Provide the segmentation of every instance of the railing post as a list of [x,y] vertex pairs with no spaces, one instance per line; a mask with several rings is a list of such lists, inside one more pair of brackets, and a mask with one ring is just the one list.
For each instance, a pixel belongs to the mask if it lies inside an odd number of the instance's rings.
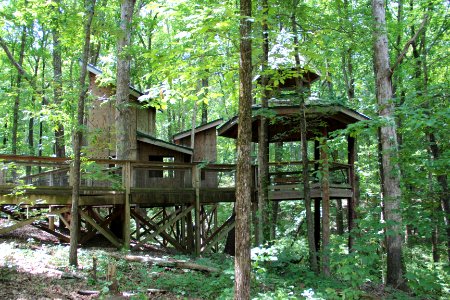
[[123,246],[125,249],[129,249],[130,243],[131,225],[130,200],[131,194],[132,172],[131,162],[127,161],[123,168],[122,178],[125,191],[124,213],[123,236],[124,237]]
[[200,255],[201,248],[200,227],[201,227],[200,220],[200,171],[197,165],[192,166],[192,185],[195,191],[195,220],[194,224],[195,232],[195,255]]

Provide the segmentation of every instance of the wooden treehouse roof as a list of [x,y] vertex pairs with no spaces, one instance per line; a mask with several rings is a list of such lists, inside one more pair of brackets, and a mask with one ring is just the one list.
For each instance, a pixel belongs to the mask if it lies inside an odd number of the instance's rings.
[[[194,133],[198,133],[209,129],[214,128],[222,124],[223,120],[224,119],[219,119],[200,125],[195,128]],[[174,141],[182,139],[188,137],[190,137],[192,130],[193,129],[189,129],[182,132],[175,134],[172,138]]]
[[[345,129],[348,125],[361,121],[370,120],[370,118],[356,111],[337,104],[326,105],[310,104],[306,106],[307,129],[308,127],[307,135],[308,139],[318,136],[321,136],[324,128],[329,132],[341,129]],[[268,129],[269,133],[269,142],[291,142],[300,140],[300,105],[292,105],[290,106],[278,106],[267,108],[265,114],[269,119]],[[238,125],[238,116],[235,116],[224,124],[218,130],[218,135],[235,139],[237,139]],[[259,106],[253,106],[252,133],[252,142],[258,142],[258,131],[260,124],[260,119]]]
[[167,149],[181,153],[191,155],[193,155],[193,149],[183,146],[172,143],[159,139],[156,138],[146,134],[139,131],[137,131],[137,141],[149,144],[166,149]]

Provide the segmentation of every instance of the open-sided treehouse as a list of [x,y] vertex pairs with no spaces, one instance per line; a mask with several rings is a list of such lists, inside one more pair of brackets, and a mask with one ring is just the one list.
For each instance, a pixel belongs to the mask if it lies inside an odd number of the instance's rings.
[[[114,86],[100,87],[95,83],[100,70],[90,66],[90,87],[93,99],[88,109],[87,126],[89,134],[85,142],[85,148],[89,158],[82,166],[82,182],[80,203],[81,225],[81,244],[87,243],[100,234],[117,247],[124,246],[142,250],[150,242],[156,242],[184,253],[218,251],[220,243],[234,227],[234,217],[220,219],[216,211],[221,204],[235,202],[235,165],[216,165],[217,147],[217,134],[230,138],[237,138],[238,116],[221,125],[222,120],[217,120],[174,135],[172,143],[154,138],[156,109],[141,103],[138,98],[141,94],[130,86],[130,99],[136,126],[129,130],[136,135],[138,150],[138,161],[121,161],[115,159],[114,105],[111,97],[114,93]],[[25,225],[30,224],[54,235],[64,242],[69,241],[71,190],[70,182],[71,164],[70,158],[8,156],[2,155],[1,159],[3,166],[0,176],[0,209],[13,220],[10,226],[0,228],[0,235]],[[332,163],[329,167],[329,184],[325,185],[315,175],[311,176],[311,197],[316,199],[315,219],[320,219],[320,201],[332,199],[347,199],[350,228],[354,214],[355,176],[354,169],[355,151],[353,138],[348,138],[348,160],[344,163]],[[369,119],[363,115],[339,105],[316,105],[308,104],[305,113],[309,125],[307,137],[311,140],[318,136],[327,137],[330,132],[344,128],[349,124]],[[300,176],[302,163],[295,161],[271,163],[269,197],[270,201],[303,200]],[[269,108],[272,116],[269,127],[269,143],[300,140],[298,105],[277,105]],[[292,91],[292,81],[286,78],[273,95],[282,100],[283,93]],[[253,142],[257,142],[259,119],[256,106],[252,124]],[[319,77],[314,72],[305,72],[303,76],[303,84],[306,88]],[[257,166],[254,166],[253,194],[252,202],[257,200]],[[319,148],[316,142],[315,161],[310,161],[311,171],[319,167]],[[321,228],[317,228],[316,233],[318,243]]]

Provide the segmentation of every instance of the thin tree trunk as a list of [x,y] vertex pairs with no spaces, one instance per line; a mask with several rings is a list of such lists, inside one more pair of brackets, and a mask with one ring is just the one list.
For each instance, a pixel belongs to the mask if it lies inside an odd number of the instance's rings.
[[90,0],[86,8],[87,13],[84,28],[84,33],[85,37],[83,51],[82,64],[80,78],[80,91],[77,112],[77,123],[75,128],[74,145],[74,158],[72,174],[73,178],[71,215],[70,246],[69,263],[72,265],[77,266],[78,262],[77,257],[77,250],[79,235],[79,230],[80,220],[78,202],[79,204],[80,178],[81,151],[82,137],[83,133],[82,129],[84,122],[84,108],[87,89],[86,79],[87,71],[87,67],[89,56],[91,26],[94,13],[95,4],[96,0]]
[[209,81],[207,77],[203,78],[202,77],[201,83],[202,81],[203,95],[204,101],[202,102],[201,117],[201,123],[202,125],[208,123],[208,103],[205,101],[207,97],[208,93],[209,85]]
[[[311,201],[309,177],[308,146],[307,139],[307,130],[305,97],[301,77],[295,77],[297,94],[300,100],[300,125],[301,139],[302,161],[302,170],[303,194],[305,201],[307,225],[309,256],[310,269],[315,272],[319,272],[317,260],[317,256],[315,244],[314,229],[314,222],[311,210]],[[295,59],[297,71],[299,75],[301,74],[300,65],[300,59],[298,51],[298,40],[296,20],[295,11],[294,11],[291,16],[292,29],[294,36]],[[293,7],[297,8],[298,4],[298,0],[293,0]]]
[[[269,160],[268,120],[263,113],[260,117],[260,122],[258,144],[258,163],[259,167],[258,182],[259,189],[258,194],[258,228],[257,232],[258,236],[258,240],[260,244],[264,244],[270,237],[269,206],[268,192],[269,176],[269,168],[268,164]],[[262,21],[262,53],[263,51],[261,64],[262,66],[261,87],[262,91],[261,104],[261,109],[265,110],[268,106],[269,93],[268,88],[268,60],[269,54],[268,25],[267,21],[268,17],[268,0],[263,0],[262,5],[263,14]]]
[[336,199],[336,230],[338,235],[343,235],[344,231],[344,225],[343,214],[342,199]]
[[376,94],[380,112],[380,116],[385,122],[380,129],[380,135],[382,155],[382,183],[384,210],[388,233],[386,238],[387,244],[387,284],[399,288],[407,289],[405,278],[403,278],[402,261],[402,218],[400,210],[401,199],[400,180],[399,168],[396,159],[398,150],[396,128],[394,119],[394,106],[392,102],[392,94],[391,71],[389,63],[389,54],[384,2],[383,0],[372,0],[372,10],[375,21],[374,40],[374,60],[376,83]]
[[[21,86],[22,78],[22,74],[19,72],[17,76],[17,94],[15,98],[13,110],[12,138],[11,141],[11,153],[16,156],[17,150],[18,130],[19,110],[20,106]],[[23,67],[23,63],[25,51],[26,43],[27,31],[27,27],[23,25],[22,31],[21,42],[21,46],[20,48],[18,64]]]
[[236,203],[235,250],[235,285],[234,298],[241,300],[250,299],[250,278],[251,272],[250,249],[250,218],[252,187],[251,148],[251,138],[252,134],[251,130],[252,116],[251,110],[252,100],[252,66],[251,11],[252,4],[250,0],[240,0],[240,58],[239,77],[240,81],[239,94],[239,116],[237,145],[236,186]]
[[[62,98],[62,59],[61,55],[60,34],[59,24],[54,24],[54,28],[52,29],[53,41],[53,79],[54,105],[60,105]],[[56,123],[56,128],[54,132],[55,136],[55,155],[58,157],[65,157],[65,147],[64,126],[61,121],[57,120]],[[61,3],[60,0],[55,0],[57,14],[61,14],[59,12]]]
[[137,159],[137,150],[136,127],[134,124],[136,117],[135,112],[129,100],[130,70],[130,65],[131,57],[128,52],[131,41],[131,24],[133,15],[133,11],[136,0],[123,0],[121,3],[121,18],[120,27],[121,33],[118,40],[117,74],[116,95],[116,137],[117,159]]

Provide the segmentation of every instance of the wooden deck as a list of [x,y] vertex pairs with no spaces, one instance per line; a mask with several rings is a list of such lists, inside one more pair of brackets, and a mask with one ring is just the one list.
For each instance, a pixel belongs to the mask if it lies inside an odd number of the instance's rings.
[[[97,160],[87,160],[82,163],[81,193],[79,202],[83,226],[81,242],[87,242],[98,233],[103,234],[114,246],[131,245],[137,249],[144,246],[146,242],[155,241],[165,246],[169,245],[180,251],[188,253],[214,250],[218,244],[234,226],[234,217],[219,221],[217,215],[217,210],[221,203],[235,202],[235,165],[204,164],[148,163],[137,161]],[[69,237],[55,226],[55,220],[63,228],[70,228],[70,218],[65,217],[70,212],[71,198],[71,160],[64,158],[9,156],[0,155],[0,210],[16,222],[8,228],[0,228],[0,235],[25,225],[32,225],[55,235],[62,241],[67,242]],[[271,165],[269,196],[271,201],[303,200],[302,184],[300,178],[302,164],[298,162]],[[330,198],[352,198],[352,190],[349,179],[350,165],[334,164],[330,169]],[[318,179],[311,175],[311,198],[322,198],[322,190]],[[257,199],[257,166],[253,166],[253,202]],[[114,225],[117,221],[123,228],[123,232],[114,232]],[[318,162],[310,162],[312,175],[314,166]]]

